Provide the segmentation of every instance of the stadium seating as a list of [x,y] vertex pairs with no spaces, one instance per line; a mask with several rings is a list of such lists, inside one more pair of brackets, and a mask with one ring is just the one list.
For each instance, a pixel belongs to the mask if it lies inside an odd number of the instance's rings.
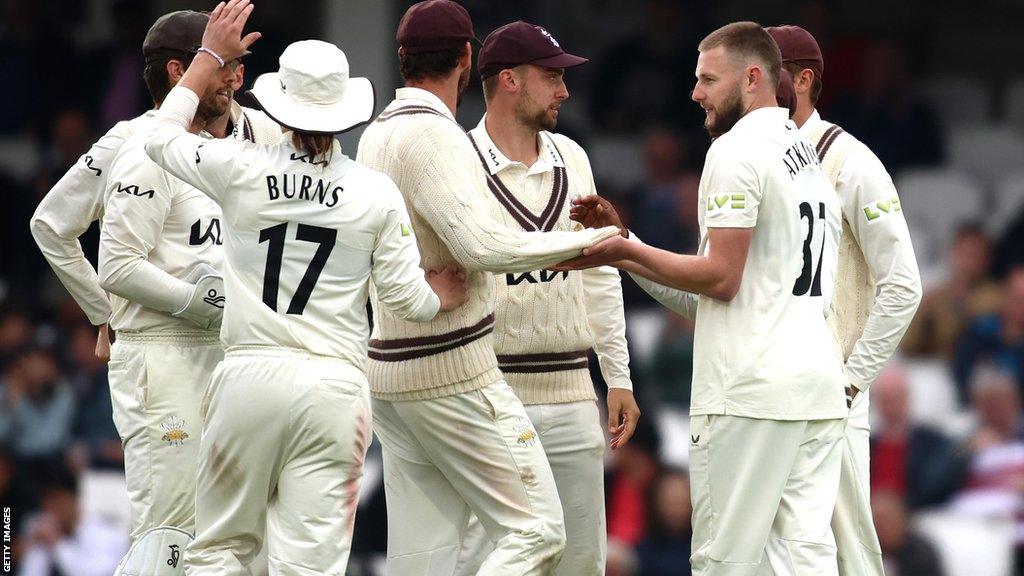
[[928,511],[918,514],[915,524],[920,533],[934,543],[939,554],[945,573],[949,575],[992,576],[1006,576],[1012,573],[1014,526],[1012,518],[983,518],[950,513],[943,511]]
[[958,223],[978,218],[983,212],[986,202],[983,185],[970,174],[962,171],[941,169],[906,170],[897,176],[896,184],[911,232],[919,262],[923,268],[936,264],[948,245]]
[[992,116],[992,99],[985,83],[979,80],[959,77],[947,77],[924,81],[916,88],[919,94],[937,114],[947,130],[956,127],[989,122]]
[[1024,78],[1017,78],[1012,81],[1008,87],[1006,97],[1004,109],[1005,113],[1004,115],[1006,122],[1020,130],[1024,130]]
[[958,128],[950,132],[948,139],[948,159],[951,167],[970,172],[990,182],[994,182],[1009,173],[1020,169],[1024,158],[1024,136],[1017,128],[1001,125],[980,125]]
[[994,189],[994,208],[991,212],[991,216],[986,222],[991,232],[996,235],[1001,234],[1014,218],[1024,212],[1024,166],[1021,171],[1011,173],[999,180]]

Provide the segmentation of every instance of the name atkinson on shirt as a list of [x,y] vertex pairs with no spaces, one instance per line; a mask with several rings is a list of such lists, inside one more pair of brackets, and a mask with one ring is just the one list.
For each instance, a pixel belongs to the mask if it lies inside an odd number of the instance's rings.
[[334,207],[338,202],[340,193],[344,191],[343,187],[339,185],[335,186],[332,181],[326,181],[306,175],[291,174],[267,175],[266,180],[269,200],[288,199],[298,199],[318,202],[326,207]]
[[812,165],[820,165],[819,159],[814,149],[807,142],[799,141],[785,151],[782,160],[786,167],[791,179],[795,179],[798,172]]

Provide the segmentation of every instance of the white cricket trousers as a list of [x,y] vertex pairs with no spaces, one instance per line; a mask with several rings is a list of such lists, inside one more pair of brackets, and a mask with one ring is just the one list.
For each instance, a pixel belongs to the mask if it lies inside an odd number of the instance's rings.
[[838,497],[832,520],[832,526],[837,544],[839,572],[841,576],[883,576],[882,554],[873,521],[870,497],[870,454],[869,393],[860,393],[854,401],[846,426],[843,441],[842,467]]
[[382,444],[388,520],[387,572],[389,576],[450,576],[454,574],[471,513],[478,517],[495,547],[480,565],[479,576],[534,576],[552,574],[566,544],[562,512],[552,473],[534,426],[521,403],[506,382],[500,380],[482,388],[460,394],[435,399],[415,401],[387,401],[374,399],[374,428]]
[[690,467],[694,530],[691,562],[693,575],[737,576],[772,573],[778,576],[828,576],[837,574],[835,544],[830,525],[838,490],[842,455],[841,446],[845,420],[783,421],[716,415],[698,415],[691,418]]
[[197,461],[202,425],[200,406],[215,367],[224,354],[215,333],[141,333],[118,332],[116,342],[112,345],[108,371],[113,419],[124,448],[126,481],[131,513],[131,538],[133,542],[144,531],[160,526],[173,526],[190,533],[194,530]]
[[[564,515],[566,538],[565,552],[554,573],[557,576],[604,576],[607,544],[607,535],[604,494],[604,455],[606,442],[599,409],[595,400],[568,403],[531,405],[524,406],[538,434],[551,468]],[[478,573],[480,565],[495,546],[476,517],[471,516],[457,571],[457,576],[470,576]]]
[[248,576],[247,566],[263,545],[263,527],[265,522],[271,575],[280,576],[344,575],[349,554],[364,457],[371,437],[371,416],[367,382],[363,371],[341,360],[278,348],[232,348],[214,373],[200,449],[195,539],[185,551],[186,573],[190,576]]

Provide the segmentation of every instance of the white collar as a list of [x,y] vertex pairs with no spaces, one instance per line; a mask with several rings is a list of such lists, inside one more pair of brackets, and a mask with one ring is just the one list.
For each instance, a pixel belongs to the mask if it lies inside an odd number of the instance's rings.
[[[475,127],[470,132],[492,176],[511,166],[525,166],[524,163],[507,158],[493,141],[487,132],[485,123],[486,113]],[[550,134],[545,131],[540,131],[538,137],[540,152],[537,159],[527,170],[527,176],[553,171],[555,167],[564,167],[564,163],[552,141]]]
[[396,89],[396,95],[395,102],[404,101],[401,105],[409,105],[415,103],[410,101],[416,101],[422,105],[426,105],[435,110],[454,120],[455,118],[448,106],[435,94],[425,89],[414,87],[405,87]]

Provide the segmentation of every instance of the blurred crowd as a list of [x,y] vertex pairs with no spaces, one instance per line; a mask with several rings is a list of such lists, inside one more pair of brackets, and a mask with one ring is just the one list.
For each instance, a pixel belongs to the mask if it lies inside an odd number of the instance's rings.
[[[86,503],[88,478],[122,469],[121,444],[113,424],[105,365],[93,355],[96,331],[62,289],[31,240],[27,223],[39,200],[100,134],[116,121],[139,115],[149,104],[142,80],[141,39],[163,3],[126,0],[111,2],[114,33],[101,42],[84,26],[86,2],[7,0],[0,25],[0,73],[8,85],[0,112],[0,182],[8,198],[0,220],[0,502],[12,509],[18,573],[30,576],[109,574],[127,545],[127,532],[99,506]],[[1001,216],[1009,224],[996,231],[973,214],[958,215],[950,231],[920,230],[931,242],[941,238],[942,248],[921,262],[926,281],[924,300],[898,354],[872,388],[872,483],[875,520],[885,560],[892,574],[937,576],[967,562],[1015,562],[1024,574],[1024,430],[1020,398],[1024,385],[1024,210]],[[575,110],[561,127],[590,148],[600,191],[614,202],[630,228],[647,243],[682,253],[696,249],[697,184],[708,140],[702,129],[703,112],[688,99],[697,40],[723,22],[706,4],[676,0],[647,0],[633,30],[593,41],[594,60],[573,88]],[[634,384],[644,415],[635,439],[607,458],[608,575],[664,576],[688,573],[691,527],[685,440],[693,348],[693,324],[659,308],[627,278],[624,283]],[[941,169],[949,163],[949,124],[915,87],[922,81],[910,51],[913,36],[876,38],[840,30],[826,2],[803,2],[789,15],[819,38],[826,64],[820,111],[872,148],[895,177],[907,170]],[[380,574],[386,536],[382,489],[372,450],[357,523],[351,573]],[[280,46],[293,39],[270,29],[261,48],[271,64],[250,63],[253,70],[269,70]],[[624,141],[630,142],[633,166],[608,165],[599,150]],[[509,9],[468,1],[473,16],[500,25]],[[95,258],[98,235],[94,229],[81,240],[86,255]],[[524,2],[522,10],[548,15],[537,2]],[[609,2],[570,2],[609,11]]]

